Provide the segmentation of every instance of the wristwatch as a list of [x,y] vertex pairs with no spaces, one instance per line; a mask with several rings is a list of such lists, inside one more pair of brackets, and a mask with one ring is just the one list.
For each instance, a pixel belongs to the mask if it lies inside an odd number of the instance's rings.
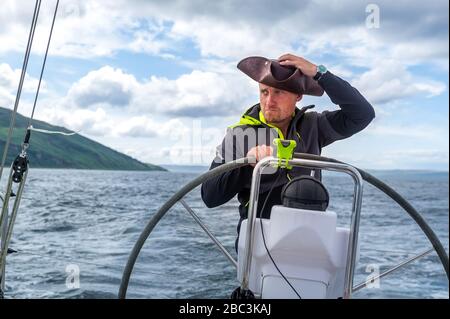
[[317,72],[315,76],[312,78],[317,81],[318,81],[322,75],[326,73],[327,72],[327,68],[323,65],[318,65],[317,68]]

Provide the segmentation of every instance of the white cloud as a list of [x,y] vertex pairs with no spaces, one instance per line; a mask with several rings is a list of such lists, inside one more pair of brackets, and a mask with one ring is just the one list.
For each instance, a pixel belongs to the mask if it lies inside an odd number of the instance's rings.
[[[261,54],[274,57],[287,51],[293,51],[299,54],[316,57],[326,53],[338,54],[350,63],[367,65],[373,61],[372,57],[388,56],[403,64],[420,63],[441,63],[448,60],[448,1],[429,0],[426,5],[404,1],[377,1],[380,11],[380,29],[370,29],[366,27],[366,2],[342,1],[305,1],[300,4],[296,1],[248,1],[244,3],[236,0],[213,2],[205,0],[191,1],[145,1],[139,0],[106,2],[74,0],[70,2],[62,2],[56,25],[50,54],[85,58],[111,55],[120,50],[128,50],[159,55],[173,54],[178,42],[187,39],[193,41],[203,56],[212,56],[235,59],[252,54]],[[13,0],[6,0],[2,7],[0,19],[3,23],[0,29],[0,51],[23,51],[32,14],[33,5],[19,5]],[[36,51],[43,53],[52,15],[53,3],[47,2],[42,5],[41,19],[36,34]]]
[[158,119],[153,116],[142,115],[138,116],[124,116],[122,112],[111,112],[101,107],[97,107],[94,109],[69,109],[61,105],[43,108],[38,110],[39,119],[50,123],[54,125],[60,125],[80,134],[100,137],[123,138],[144,138],[163,137],[168,140],[177,141],[185,137],[190,136],[192,128],[186,124],[186,122],[176,118],[165,120]]
[[118,119],[116,124],[112,132],[112,136],[121,137],[121,136],[134,137],[163,137],[166,139],[178,139],[189,134],[190,130],[184,123],[184,122],[176,118],[165,121],[158,121],[151,117],[147,116],[137,116],[122,120]]
[[419,139],[431,141],[435,141],[444,138],[446,135],[448,139],[448,130],[446,134],[446,128],[442,128],[425,125],[418,124],[413,126],[407,125],[397,125],[393,126],[371,125],[365,131],[366,133],[381,136],[382,138],[386,138],[401,137],[411,139],[411,138],[416,140]]
[[224,59],[208,58],[198,58],[200,59],[192,60],[178,59],[177,62],[186,67],[199,71],[209,72],[213,72],[221,74],[235,74],[237,69],[237,61],[228,61]]
[[432,80],[422,79],[417,79],[402,66],[393,61],[386,60],[379,63],[372,69],[364,73],[358,78],[352,81],[352,84],[362,92],[371,103],[378,104],[390,102],[397,99],[411,97],[417,95],[423,95],[430,97],[438,95],[446,90],[446,86],[444,83]]
[[[426,5],[404,1],[377,1],[381,14],[380,29],[368,29],[365,25],[367,3],[348,0],[333,1],[305,0],[301,4],[296,0],[276,1],[262,0],[236,1],[179,0],[167,1],[119,0],[111,2],[88,0],[61,1],[49,56],[56,55],[76,58],[68,60],[69,68],[78,69],[77,58],[89,59],[79,70],[94,64],[96,69],[82,76],[68,73],[61,81],[71,81],[75,75],[80,77],[65,94],[57,92],[45,102],[46,108],[37,108],[41,119],[99,138],[109,138],[109,145],[121,145],[120,149],[144,156],[155,155],[152,151],[144,151],[145,147],[119,141],[156,141],[155,137],[168,137],[174,141],[192,135],[195,129],[185,121],[200,119],[204,120],[206,136],[216,136],[200,145],[189,146],[186,154],[193,158],[195,154],[209,154],[212,144],[216,145],[221,134],[206,131],[216,124],[221,130],[230,122],[222,116],[233,116],[237,120],[242,111],[257,100],[256,84],[236,69],[236,62],[247,55],[262,55],[273,57],[288,51],[304,56],[314,62],[326,64],[332,71],[344,78],[353,79],[352,83],[374,104],[388,103],[377,109],[377,115],[384,114],[397,103],[413,104],[413,96],[435,97],[446,91],[446,84],[433,80],[434,65],[448,72],[448,1],[429,0]],[[34,4],[5,0],[0,11],[0,55],[24,51]],[[105,63],[129,66],[122,59],[122,51],[158,56],[193,70],[174,78],[158,75],[142,80],[142,74],[134,76],[117,67],[99,66]],[[425,141],[439,138],[439,129],[433,130],[432,123],[426,121],[419,131],[408,125],[378,126],[373,124],[366,132],[372,135],[416,138]],[[21,70],[12,70],[8,65],[0,64],[0,104],[12,105]],[[54,3],[46,1],[42,5],[33,51],[42,54],[45,49]],[[36,79],[25,82],[25,92],[35,92]],[[185,150],[185,145],[177,144],[164,150],[172,154],[177,150]],[[431,64],[428,74],[429,78],[422,77],[422,71]],[[361,75],[355,65],[369,70]],[[429,148],[440,148],[434,144]]]
[[413,167],[418,164],[424,163],[429,164],[443,164],[448,163],[449,159],[449,152],[445,150],[431,149],[417,149],[413,150],[409,149],[400,149],[400,150],[384,152],[380,158],[380,165],[384,165],[388,167],[396,167],[402,168],[401,166],[399,167],[399,163],[403,163],[405,169],[406,168]]
[[[157,55],[171,44],[167,41],[162,41],[157,39],[158,35],[162,32],[162,30],[158,32],[141,30],[134,33],[134,39],[132,39],[128,46],[129,49],[134,52],[142,52],[150,54]],[[167,57],[171,57],[170,55]]]
[[[21,69],[12,69],[10,65],[5,63],[0,63],[0,106],[11,108],[13,108],[14,103],[17,92],[21,74]],[[32,77],[27,73],[26,73],[22,89],[22,93],[35,93],[37,89],[38,83],[38,79]],[[41,83],[40,93],[46,93],[46,82],[43,80]]]
[[[19,83],[22,70],[20,69],[12,69],[11,66],[5,63],[0,63],[0,86],[10,91],[16,91]],[[27,73],[24,80],[23,87],[23,92],[33,93],[36,91],[38,83],[38,79],[32,77]],[[45,92],[46,88],[46,84],[44,80],[41,83],[40,93]]]
[[133,94],[139,85],[134,76],[130,74],[125,74],[122,70],[113,68],[109,66],[105,66],[97,70],[92,71],[75,83],[73,84],[68,93],[68,100],[73,102],[77,106],[84,108],[100,103],[104,103],[113,106],[124,107],[128,106],[133,96]]
[[448,150],[422,148],[413,150],[406,148],[397,147],[397,150],[383,150],[385,151],[375,153],[370,151],[362,152],[358,152],[340,151],[338,146],[334,150],[331,148],[325,148],[322,155],[329,157],[335,158],[339,160],[364,169],[421,169],[444,170],[448,170],[449,155]]
[[114,145],[116,149],[138,158],[144,162],[148,162],[182,164],[209,164],[214,157],[217,144],[222,140],[224,132],[224,128],[210,127],[210,121],[195,119],[180,118],[166,119],[156,118],[149,116],[139,116],[130,118],[125,120],[111,116],[115,122],[115,126],[111,135],[98,138],[107,145]]
[[136,96],[135,105],[136,108],[143,111],[154,111],[175,116],[204,117],[215,116],[220,116],[237,112],[243,108],[248,98],[248,93],[251,92],[250,84],[245,77],[238,74],[220,74],[195,70],[188,74],[184,74],[174,80],[163,78],[153,77],[141,86]]
[[292,51],[293,47],[289,43],[290,41],[279,30],[270,28],[262,29],[247,23],[235,22],[231,25],[230,21],[223,22],[215,20],[211,16],[203,18],[183,21],[176,21],[172,29],[173,33],[179,36],[186,37],[191,37],[198,45],[202,56],[214,56],[224,58],[236,58],[253,55],[263,55],[275,58],[284,52]]
[[[127,3],[118,4],[114,2],[74,0],[69,2],[61,1],[51,42],[49,54],[69,57],[84,58],[90,58],[98,56],[109,56],[120,50],[141,50],[148,53],[150,52],[157,53],[166,46],[165,42],[154,38],[154,35],[158,34],[158,23],[150,20],[151,16],[140,16],[136,17],[125,14]],[[0,14],[1,25],[0,30],[0,52],[24,52],[34,7],[31,3],[23,3],[19,4],[14,0],[4,0]],[[34,41],[32,52],[41,54],[45,52],[52,19],[55,2],[47,1],[42,4]],[[146,21],[150,27],[145,31],[140,30],[142,21]],[[145,40],[151,40],[152,46],[144,44]]]
[[388,56],[401,64],[428,63],[440,63],[444,60],[448,61],[448,2],[438,0],[427,2],[427,6],[406,1],[377,1],[380,11],[380,29],[369,29],[366,25],[366,2],[342,1],[304,1],[301,5],[296,1],[257,1],[233,1],[222,2],[192,1],[188,3],[182,1],[152,2],[132,1],[129,10],[133,16],[146,13],[174,23],[171,31],[176,37],[189,38],[195,42],[203,56],[214,56],[238,59],[245,55],[260,54],[275,57],[284,52],[293,50],[299,54],[310,56],[320,56],[325,53],[338,54],[350,64],[369,65],[380,58]]
[[12,95],[10,91],[0,86],[0,107],[4,107],[12,109],[14,104],[15,98],[16,97]]
[[82,135],[101,136],[110,135],[115,127],[115,122],[111,119],[103,108],[98,108],[94,110],[84,109],[68,109],[63,107],[65,106],[57,105],[59,106],[40,108],[38,111],[38,118],[54,125],[59,125],[67,128]]
[[134,117],[125,119],[119,123],[115,128],[114,135],[118,137],[122,136],[137,137],[154,137],[158,135],[158,132],[155,126],[155,122],[151,120],[144,116],[140,116],[138,117]]
[[391,56],[396,58],[397,61],[401,61],[410,65],[433,62],[439,66],[442,65],[447,65],[446,69],[448,72],[448,58],[449,54],[448,47],[448,34],[446,42],[443,38],[422,39],[415,41],[414,40],[401,42],[392,47]]
[[133,75],[125,73],[119,69],[115,69],[109,66],[105,66],[97,70],[90,72],[75,83],[68,91],[66,101],[76,107],[86,108],[107,107],[120,107],[123,111],[165,114],[173,116],[201,117],[218,116],[229,114],[238,113],[248,105],[249,92],[253,92],[252,82],[244,75],[237,72],[233,74],[221,74],[195,70],[188,74],[184,74],[173,80],[162,77],[153,76],[147,81],[139,82]]

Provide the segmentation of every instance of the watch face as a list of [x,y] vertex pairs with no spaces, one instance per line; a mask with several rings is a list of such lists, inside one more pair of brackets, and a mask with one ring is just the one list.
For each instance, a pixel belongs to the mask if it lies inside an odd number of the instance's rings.
[[321,65],[318,66],[318,70],[320,73],[324,73],[328,70],[327,69],[325,66]]

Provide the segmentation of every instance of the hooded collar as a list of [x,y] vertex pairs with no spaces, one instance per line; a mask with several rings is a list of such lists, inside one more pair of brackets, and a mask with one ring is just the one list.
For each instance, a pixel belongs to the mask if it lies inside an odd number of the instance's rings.
[[[259,103],[249,108],[241,117],[240,121],[234,125],[229,127],[232,128],[239,126],[245,125],[256,126],[263,126],[273,128],[277,131],[278,135],[283,139],[285,138],[282,133],[280,129],[266,122]],[[289,127],[290,127],[288,134],[288,136],[291,135],[292,130],[297,126],[297,122],[303,115],[307,110],[315,107],[315,105],[308,105],[300,109],[296,107]]]

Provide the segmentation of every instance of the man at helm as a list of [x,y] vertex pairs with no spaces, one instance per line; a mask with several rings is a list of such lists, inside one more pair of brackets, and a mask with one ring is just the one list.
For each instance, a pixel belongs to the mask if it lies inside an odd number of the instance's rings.
[[[353,87],[347,82],[332,73],[323,65],[316,65],[303,58],[290,54],[284,54],[277,60],[272,60],[262,57],[248,57],[239,62],[237,66],[241,71],[259,83],[259,102],[247,110],[236,125],[231,126],[218,149],[210,169],[236,159],[252,156],[258,161],[274,152],[272,141],[276,138],[296,141],[295,152],[320,155],[322,148],[338,140],[347,138],[364,129],[375,117],[374,109],[366,99]],[[209,208],[225,204],[237,194],[239,202],[240,220],[238,226],[238,234],[242,220],[247,218],[247,213],[253,168],[256,163],[230,171],[203,183],[201,190],[202,199]],[[278,169],[279,174],[263,174],[261,181],[257,217],[269,218],[272,206],[281,204],[281,190],[292,178],[303,175],[311,175],[320,179],[320,171],[315,172],[305,168],[295,167],[291,170]],[[319,112],[309,111],[314,105],[297,108],[296,104],[305,95],[321,96],[325,92],[333,103],[339,105],[340,110]],[[270,189],[272,190],[264,208],[260,211]]]

